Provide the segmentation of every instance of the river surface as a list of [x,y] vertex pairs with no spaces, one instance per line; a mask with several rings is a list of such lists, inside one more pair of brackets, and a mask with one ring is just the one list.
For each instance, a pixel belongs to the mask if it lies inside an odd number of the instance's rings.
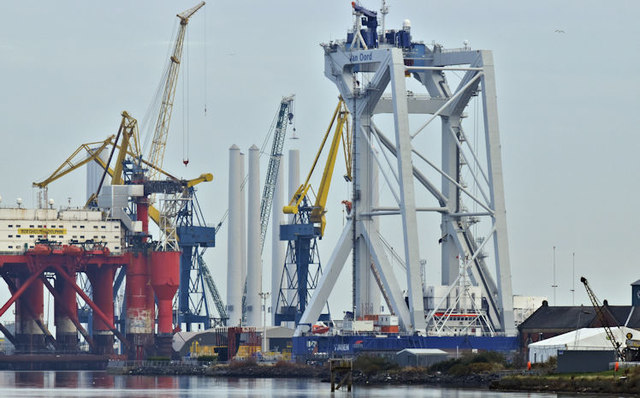
[[578,395],[535,393],[508,393],[483,390],[449,389],[420,386],[379,386],[375,387],[353,386],[353,393],[341,392],[331,393],[329,384],[315,380],[303,379],[250,379],[218,378],[191,376],[130,376],[110,375],[105,372],[79,371],[29,371],[22,372],[0,371],[0,398],[19,397],[87,397],[91,398],[108,397],[164,397],[168,398],[179,397],[349,397],[411,398],[416,397],[439,398],[451,398],[526,397],[530,398],[573,397]]

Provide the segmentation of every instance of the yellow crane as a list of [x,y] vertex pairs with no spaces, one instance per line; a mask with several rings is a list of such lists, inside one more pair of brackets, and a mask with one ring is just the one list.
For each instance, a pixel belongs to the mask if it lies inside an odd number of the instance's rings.
[[[180,27],[176,39],[173,52],[169,60],[169,65],[166,78],[159,112],[155,127],[153,138],[146,158],[150,163],[162,168],[173,107],[179,69],[180,66],[186,29],[190,17],[194,15],[197,11],[205,5],[204,0],[195,6],[177,15],[180,20]],[[157,179],[158,175],[157,169],[149,170],[148,179],[153,180]]]
[[[351,133],[349,129],[349,113],[341,97],[314,160],[304,183],[299,187],[287,206],[283,208],[283,213],[294,214],[293,223],[280,226],[280,239],[288,241],[287,249],[274,318],[276,324],[283,322],[298,322],[305,311],[308,301],[320,278],[321,271],[317,239],[323,237],[326,224],[325,209],[336,160],[342,143],[346,164],[345,180],[351,181]],[[321,181],[313,204],[308,196],[311,189],[310,180],[334,126],[335,126]],[[328,312],[320,315],[320,320],[329,321],[331,316]]]
[[331,130],[335,123],[335,130],[331,142],[321,181],[316,195],[316,199],[310,212],[309,221],[315,224],[320,224],[320,237],[324,236],[324,230],[326,225],[325,208],[332,179],[334,169],[341,142],[343,150],[346,166],[346,175],[344,176],[347,181],[351,181],[351,134],[348,121],[349,113],[341,96],[334,112],[333,116],[324,136],[320,147],[315,157],[314,161],[305,181],[297,190],[287,206],[284,206],[283,211],[286,214],[297,214],[300,206],[311,188],[310,181],[312,175],[318,163],[321,154],[329,137]]
[[[122,176],[123,170],[123,165],[126,155],[136,158],[140,157],[140,149],[137,124],[137,120],[129,115],[126,111],[123,111],[121,124],[116,135],[112,135],[108,137],[103,141],[86,143],[79,146],[50,176],[43,180],[38,182],[34,182],[33,186],[45,190],[50,183],[78,168],[92,161],[97,162],[112,178],[112,185],[121,185],[123,182]],[[115,167],[112,169],[108,167],[116,149],[119,150]],[[107,152],[109,146],[111,148],[109,159],[105,161],[102,155]],[[87,202],[87,206],[96,199],[97,192],[91,196]],[[119,144],[120,137],[123,137]]]
[[[42,181],[34,182],[33,186],[46,190],[49,184],[94,160],[112,179],[112,185],[123,185],[123,164],[127,157],[148,167],[152,170],[156,170],[158,174],[175,181],[180,181],[185,188],[190,188],[200,183],[212,181],[214,176],[210,173],[204,173],[196,178],[188,180],[182,180],[174,176],[142,158],[139,142],[139,136],[136,119],[130,116],[127,112],[123,110],[121,123],[117,135],[111,135],[104,140],[82,144],[49,176]],[[158,226],[160,222],[160,211],[151,205],[148,212],[150,217]],[[100,189],[99,187],[97,192],[93,193],[85,205],[88,206],[94,202]],[[110,168],[110,160],[117,149],[116,165]],[[101,155],[106,152],[111,148],[109,160],[105,161]],[[122,139],[118,145],[120,135]]]

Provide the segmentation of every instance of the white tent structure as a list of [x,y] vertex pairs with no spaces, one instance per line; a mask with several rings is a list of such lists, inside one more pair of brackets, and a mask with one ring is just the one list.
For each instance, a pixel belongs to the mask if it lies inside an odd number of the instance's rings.
[[[575,350],[613,350],[613,346],[607,336],[604,328],[583,328],[560,335],[544,340],[533,343],[528,346],[529,350],[529,361],[532,363],[540,363],[545,362],[552,357],[557,357],[558,351]],[[640,331],[623,326],[610,328],[616,340],[620,343],[623,350],[626,346],[626,335],[630,332],[633,336],[640,337]]]

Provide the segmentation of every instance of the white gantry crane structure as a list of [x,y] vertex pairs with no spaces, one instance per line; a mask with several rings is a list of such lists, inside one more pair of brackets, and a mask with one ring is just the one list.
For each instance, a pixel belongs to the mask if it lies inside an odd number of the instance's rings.
[[[467,43],[460,49],[448,50],[439,45],[412,42],[408,20],[400,30],[378,31],[377,13],[353,3],[355,23],[346,40],[324,44],[325,76],[336,85],[353,118],[353,187],[350,217],[325,268],[324,273],[301,319],[296,335],[304,333],[304,326],[316,321],[351,253],[354,281],[353,307],[355,319],[365,316],[377,304],[370,301],[372,289],[379,289],[405,332],[423,334],[442,329],[442,323],[461,315],[476,319],[491,335],[515,336],[507,230],[493,57],[491,51],[470,49]],[[423,278],[433,285],[433,277],[421,273],[421,256],[441,258],[441,294],[428,300],[424,293]],[[402,250],[392,255],[402,258],[403,270],[393,269],[383,232],[400,242]],[[465,128],[466,109],[472,100],[477,111],[471,123],[475,134],[472,143]],[[378,173],[383,177],[387,199],[393,203],[384,206],[378,203]],[[440,152],[423,143],[427,135],[436,135],[440,144]],[[389,217],[401,218],[387,230],[382,223]],[[428,222],[435,225],[435,235],[427,236]],[[482,298],[465,299],[471,292],[480,292]],[[468,308],[462,308],[461,303],[475,302]],[[375,122],[388,114],[385,124]],[[429,244],[436,249],[426,253]],[[424,308],[431,301],[431,308]]]

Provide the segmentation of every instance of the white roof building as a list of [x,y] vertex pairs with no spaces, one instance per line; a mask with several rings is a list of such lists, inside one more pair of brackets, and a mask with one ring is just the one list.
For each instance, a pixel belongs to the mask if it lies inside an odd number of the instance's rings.
[[[583,328],[560,335],[544,340],[533,343],[528,346],[529,350],[529,361],[532,363],[540,363],[545,362],[552,357],[557,357],[558,351],[567,350],[613,350],[613,344],[608,338],[604,328]],[[640,337],[640,331],[623,326],[610,328],[615,338],[621,345],[622,350],[626,347],[626,334],[631,333],[635,338]]]

